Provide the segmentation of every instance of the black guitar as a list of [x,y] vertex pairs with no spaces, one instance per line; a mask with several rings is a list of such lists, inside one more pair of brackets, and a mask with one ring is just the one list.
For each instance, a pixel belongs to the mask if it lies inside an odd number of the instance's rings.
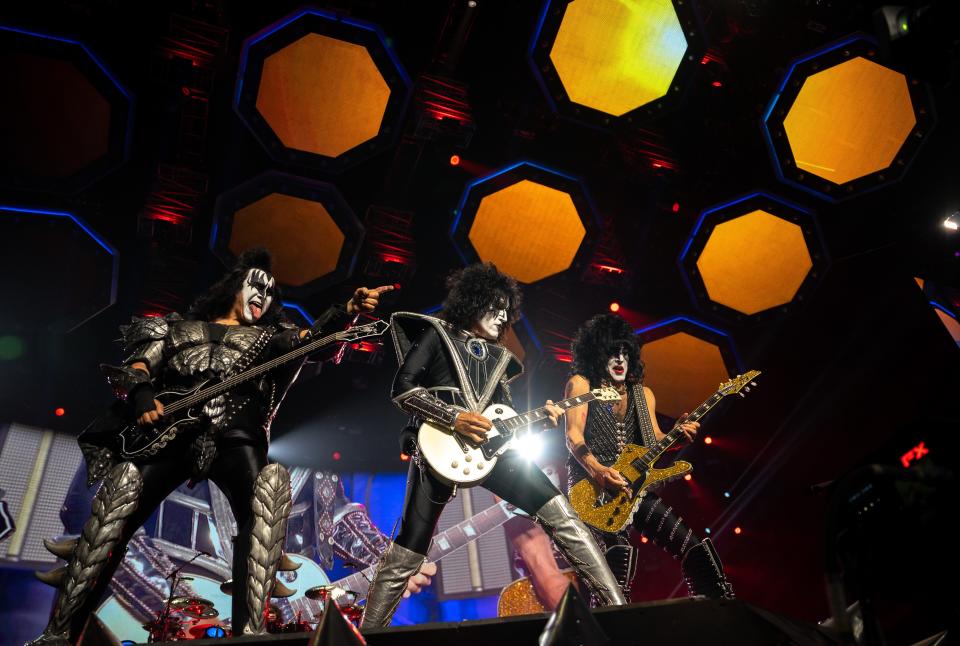
[[209,379],[188,390],[166,390],[156,395],[156,399],[163,405],[164,414],[157,426],[145,427],[131,421],[129,411],[112,430],[113,434],[119,431],[119,443],[116,447],[124,459],[151,456],[176,437],[178,433],[196,425],[203,417],[202,409],[206,402],[246,381],[288,362],[338,342],[354,342],[365,338],[381,336],[388,330],[389,323],[378,320],[314,340],[290,352],[222,380]]

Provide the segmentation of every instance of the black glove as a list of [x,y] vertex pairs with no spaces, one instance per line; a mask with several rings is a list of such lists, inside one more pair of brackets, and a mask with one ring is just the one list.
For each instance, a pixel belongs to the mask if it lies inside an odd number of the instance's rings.
[[132,407],[135,417],[138,418],[145,413],[156,409],[155,398],[155,391],[153,387],[150,383],[143,383],[138,385],[129,393],[127,398]]

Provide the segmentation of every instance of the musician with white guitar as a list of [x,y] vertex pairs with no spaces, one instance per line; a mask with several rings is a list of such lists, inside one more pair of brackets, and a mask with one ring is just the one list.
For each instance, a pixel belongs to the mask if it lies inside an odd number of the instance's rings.
[[388,627],[408,581],[425,563],[431,537],[444,506],[460,486],[482,484],[492,492],[535,517],[553,537],[563,553],[604,604],[625,604],[623,595],[595,542],[568,502],[540,469],[511,446],[513,437],[534,422],[548,419],[555,425],[564,409],[586,403],[592,396],[583,396],[516,416],[512,410],[509,383],[522,372],[522,365],[498,341],[519,316],[520,292],[515,279],[500,273],[492,263],[475,264],[453,274],[446,283],[449,290],[440,318],[401,312],[392,316],[392,335],[401,365],[393,383],[393,402],[412,417],[402,436],[404,451],[413,456],[399,533],[380,561],[368,597],[362,624],[363,629]]

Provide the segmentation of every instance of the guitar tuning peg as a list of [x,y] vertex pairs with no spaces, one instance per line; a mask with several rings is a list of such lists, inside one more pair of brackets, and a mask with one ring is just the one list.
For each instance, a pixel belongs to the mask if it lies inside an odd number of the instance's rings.
[[750,385],[754,387],[758,386],[757,385],[756,382],[750,382]]
[[748,386],[744,388],[745,393],[746,392],[750,392],[750,387]]
[[743,398],[744,396],[745,398],[745,394],[742,392],[738,393],[739,396]]

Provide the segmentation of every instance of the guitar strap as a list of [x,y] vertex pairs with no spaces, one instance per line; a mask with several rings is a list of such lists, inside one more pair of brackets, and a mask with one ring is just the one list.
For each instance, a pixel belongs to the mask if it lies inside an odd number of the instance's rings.
[[647,405],[642,382],[639,382],[631,386],[636,414],[643,446],[650,448],[656,443],[656,438],[649,409]]

